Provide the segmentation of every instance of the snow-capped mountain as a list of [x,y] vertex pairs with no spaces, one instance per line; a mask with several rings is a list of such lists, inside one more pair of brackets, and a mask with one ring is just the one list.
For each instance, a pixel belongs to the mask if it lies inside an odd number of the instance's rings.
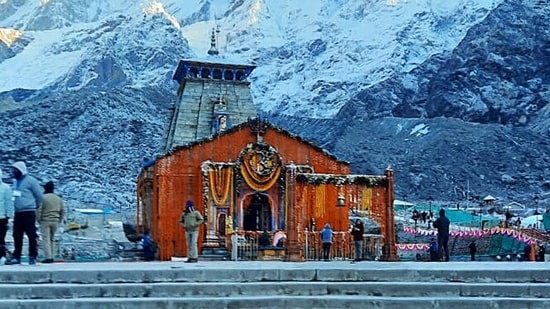
[[[502,199],[521,199],[532,194],[549,192],[549,125],[550,5],[547,0],[466,0],[444,1],[422,0],[318,0],[286,1],[264,0],[115,1],[87,0],[0,0],[0,101],[1,129],[0,164],[5,170],[14,160],[27,160],[30,171],[42,180],[56,180],[65,198],[74,202],[133,208],[135,180],[143,158],[158,154],[169,106],[176,100],[176,84],[170,79],[181,58],[206,59],[212,29],[216,29],[220,56],[211,60],[251,63],[257,66],[250,78],[255,104],[269,120],[307,138],[351,162],[355,173],[372,173],[391,165],[396,169],[398,196],[422,199],[453,200],[462,198],[467,179],[477,194],[493,194]],[[424,134],[418,134],[418,127],[425,126]]]
[[[394,75],[412,70],[433,55],[452,50],[464,37],[470,28],[484,19],[499,2],[494,0],[460,1],[346,1],[324,0],[289,1],[231,1],[227,0],[203,1],[120,1],[69,1],[42,1],[40,5],[35,1],[4,1],[1,26],[8,37],[20,36],[14,43],[14,52],[3,61],[0,68],[4,81],[0,86],[2,92],[18,89],[39,90],[52,86],[56,89],[77,90],[88,85],[107,84],[112,87],[123,86],[139,87],[168,83],[176,62],[182,57],[205,57],[210,44],[210,28],[219,27],[219,47],[223,57],[259,66],[252,77],[255,100],[264,111],[288,114],[305,113],[317,118],[332,118],[353,94],[377,84]],[[20,64],[25,62],[25,70],[9,70]],[[28,79],[29,74],[37,75]]]

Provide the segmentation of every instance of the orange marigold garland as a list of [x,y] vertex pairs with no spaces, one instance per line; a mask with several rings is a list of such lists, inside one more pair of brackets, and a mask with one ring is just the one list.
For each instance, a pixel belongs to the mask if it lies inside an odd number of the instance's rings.
[[214,203],[218,206],[224,205],[228,199],[231,186],[232,182],[233,170],[231,167],[224,167],[218,166],[218,169],[210,167],[208,170],[209,185],[211,193]]
[[240,170],[242,177],[247,185],[252,189],[258,191],[267,191],[278,181],[281,171],[281,160],[279,154],[273,147],[266,144],[250,144],[241,152],[239,161],[240,165]]

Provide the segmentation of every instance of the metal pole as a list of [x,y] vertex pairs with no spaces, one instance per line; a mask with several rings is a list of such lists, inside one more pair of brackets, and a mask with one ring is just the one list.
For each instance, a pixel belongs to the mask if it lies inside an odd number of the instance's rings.
[[308,228],[305,228],[305,259],[307,262],[308,258],[309,248],[308,240],[309,236],[308,232]]
[[231,252],[231,260],[236,261],[238,260],[238,237],[236,231],[231,236],[232,249]]

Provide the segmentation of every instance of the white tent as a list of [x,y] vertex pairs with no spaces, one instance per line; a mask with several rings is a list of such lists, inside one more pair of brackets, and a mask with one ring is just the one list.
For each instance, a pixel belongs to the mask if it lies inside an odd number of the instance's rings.
[[508,210],[506,209],[518,211],[520,210],[524,210],[525,208],[525,206],[517,202],[516,202],[513,201],[508,204],[504,206],[503,205],[503,209]]
[[530,227],[535,228],[542,227],[542,223],[543,217],[542,215],[533,215],[522,219],[521,222],[521,226],[524,227]]
[[409,207],[414,206],[414,204],[412,203],[400,200],[396,200],[398,199],[394,200],[394,206]]
[[98,214],[101,215],[110,214],[114,214],[115,212],[111,209],[104,209],[86,208],[78,208],[74,210],[83,214],[90,215]]
[[490,195],[488,195],[482,200],[486,202],[491,202],[496,200],[496,198]]

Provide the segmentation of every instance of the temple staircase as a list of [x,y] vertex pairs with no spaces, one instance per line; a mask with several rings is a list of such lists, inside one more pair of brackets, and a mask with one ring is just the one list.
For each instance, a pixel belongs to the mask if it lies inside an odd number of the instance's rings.
[[531,262],[449,262],[445,263],[399,262],[361,262],[352,264],[348,261],[292,263],[288,262],[217,262],[191,264],[176,262],[131,262],[71,263],[6,266],[0,266],[0,308],[94,308],[142,309],[159,308],[331,308],[406,308],[410,309],[445,308],[527,308],[534,309],[550,308],[550,264]]
[[230,254],[227,249],[228,248],[222,247],[204,247],[202,250],[201,254],[199,256],[199,260],[202,261],[226,261],[230,259]]

